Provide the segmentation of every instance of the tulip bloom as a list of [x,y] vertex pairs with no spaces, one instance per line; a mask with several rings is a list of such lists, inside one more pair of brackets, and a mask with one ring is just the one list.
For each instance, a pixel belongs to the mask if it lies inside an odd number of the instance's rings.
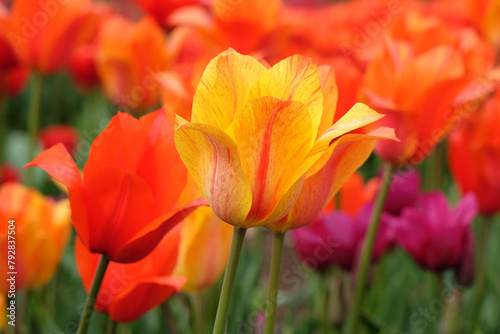
[[112,261],[123,263],[138,261],[151,252],[167,232],[199,205],[195,202],[184,206],[175,206],[186,183],[186,171],[174,147],[173,134],[173,125],[162,109],[142,117],[138,120],[126,113],[119,113],[113,117],[108,126],[92,143],[88,160],[81,175],[76,165],[63,144],[59,144],[43,152],[26,166],[39,166],[55,179],[67,187],[72,210],[73,224],[83,244],[92,252],[104,255]]
[[[292,234],[298,254],[304,263],[316,270],[323,271],[334,265],[338,266],[346,270],[355,270],[361,249],[367,230],[373,205],[369,203],[363,206],[356,216],[352,217],[345,213],[340,211],[325,211],[314,221],[310,224],[301,228],[293,230]],[[375,239],[374,248],[372,255],[372,262],[376,261],[393,246],[395,235],[388,214],[383,214],[380,226]]]
[[0,165],[0,184],[6,183],[10,181],[20,181],[20,174],[18,170],[13,166],[5,163]]
[[48,149],[56,144],[61,143],[65,146],[68,152],[73,153],[79,140],[79,136],[76,129],[70,126],[66,125],[53,125],[44,129],[40,132],[39,137],[45,149]]
[[98,21],[99,13],[98,6],[93,5],[89,0],[42,1],[32,0],[15,0],[9,16],[0,20],[1,26],[6,32],[7,37],[26,67],[43,74],[49,74],[63,67],[68,63],[71,52],[80,44],[87,39],[93,27]]
[[[16,182],[8,182],[0,186],[0,216],[2,227],[0,234],[0,245],[3,255],[0,267],[2,271],[2,290],[4,294],[8,291],[6,277],[7,272],[17,272],[16,279],[16,290],[29,289],[42,286],[48,283],[56,271],[67,243],[71,228],[70,221],[71,212],[69,206],[68,200],[57,201],[45,197],[37,191],[26,187]],[[7,266],[8,245],[12,245],[8,236],[13,236],[15,240],[15,269],[11,270]],[[9,229],[9,220],[15,220],[15,229]],[[15,234],[7,233],[12,230]]]
[[159,102],[159,88],[158,79],[159,73],[167,69],[168,58],[165,48],[165,34],[152,18],[142,18],[137,24],[118,16],[106,20],[103,24],[97,56],[97,69],[102,82],[103,90],[111,101],[123,109],[137,110],[156,106]]
[[[185,277],[172,275],[176,262],[180,238],[180,226],[177,226],[163,238],[154,251],[138,262],[127,264],[123,264],[112,262],[109,265],[100,288],[95,305],[96,310],[106,314],[116,322],[130,322],[137,319],[147,312],[160,304],[173,294],[180,291],[186,281]],[[93,254],[85,247],[78,237],[75,243],[75,256],[79,273],[86,291],[89,291],[99,260],[98,254]]]
[[408,171],[400,171],[394,173],[389,188],[384,207],[384,211],[394,215],[398,215],[402,212],[404,208],[411,206],[416,202],[421,190],[421,177],[419,172],[415,169]]
[[474,253],[474,237],[470,225],[478,213],[476,198],[471,194],[464,196],[454,209],[449,206],[446,198],[442,193],[432,192],[421,196],[413,207],[405,208],[401,217],[395,219],[396,235],[398,244],[407,251],[421,267],[438,272],[453,268],[457,270],[458,277],[463,283],[472,281],[471,273],[473,269]]
[[[213,59],[207,67],[194,97],[191,124],[178,118],[179,124],[175,136],[176,146],[182,159],[202,193],[217,216],[229,224],[242,228],[261,226],[278,221],[287,215],[297,200],[302,188],[307,173],[313,176],[328,162],[336,147],[359,138],[344,134],[384,117],[361,104],[356,104],[345,116],[332,126],[334,108],[323,108],[323,94],[317,67],[308,58],[297,56],[288,58],[269,69],[251,57],[241,55],[231,49]],[[325,95],[336,94],[335,85],[329,85]],[[385,131],[384,136],[390,137],[390,131]]]
[[137,5],[149,15],[154,18],[159,25],[164,27],[168,26],[168,19],[171,14],[175,11],[185,6],[190,6],[198,4],[201,1],[197,0],[170,0],[166,1],[162,0],[133,0]]
[[376,152],[384,160],[396,166],[407,164],[415,164],[423,160],[440,140],[445,137],[453,126],[460,120],[464,105],[482,99],[492,87],[478,80],[486,75],[493,62],[493,52],[470,30],[442,30],[444,23],[433,17],[424,17],[416,13],[410,13],[400,20],[396,20],[387,36],[376,51],[367,68],[362,89],[363,100],[372,107],[383,111],[386,115],[381,124],[394,128],[401,143],[382,141],[377,144]]
[[500,210],[500,179],[497,174],[500,167],[500,134],[497,129],[497,125],[500,120],[500,93],[497,93],[485,103],[481,110],[475,113],[450,135],[449,144],[449,158],[452,175],[463,193],[473,192],[477,198],[480,212],[487,215],[493,215]]
[[187,280],[183,290],[189,292],[199,292],[211,286],[218,280],[225,268],[229,254],[233,229],[217,217],[209,207],[200,207],[182,222],[182,228],[179,255],[174,273],[181,276],[185,276]]

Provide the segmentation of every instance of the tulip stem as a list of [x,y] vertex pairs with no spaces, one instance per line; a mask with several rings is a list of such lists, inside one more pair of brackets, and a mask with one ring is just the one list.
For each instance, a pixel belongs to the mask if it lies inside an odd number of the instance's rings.
[[[40,106],[41,102],[42,82],[42,76],[37,73],[33,73],[33,84],[30,90],[29,107],[28,112],[27,127],[30,139],[30,143],[29,144],[27,162],[31,161],[35,157],[37,146],[37,136],[39,124]],[[29,167],[26,171],[26,181],[28,186],[34,186],[34,169]]]
[[266,316],[265,329],[264,334],[270,334],[274,333],[277,303],[277,296],[279,288],[279,278],[281,263],[282,254],[284,239],[284,233],[278,232],[274,232],[273,241],[273,246],[270,271],[266,310],[265,315]]
[[97,269],[96,273],[95,273],[91,287],[87,297],[83,311],[81,316],[77,334],[85,334],[87,333],[94,306],[97,299],[97,296],[105,274],[105,273],[110,261],[107,257],[101,255]]
[[357,327],[361,313],[361,309],[365,286],[372,256],[374,243],[381,216],[387,195],[390,183],[395,167],[389,164],[386,164],[383,182],[377,196],[371,217],[367,233],[363,245],[357,272],[356,283],[353,307],[350,312],[345,333],[349,334],[353,334],[357,333]]
[[330,305],[331,295],[331,291],[330,282],[331,276],[326,273],[322,278],[324,298],[322,323],[323,329],[323,334],[328,334],[330,333],[331,325]]
[[473,301],[472,312],[469,323],[469,327],[467,333],[474,334],[479,327],[481,311],[485,293],[487,272],[486,268],[487,264],[488,247],[489,243],[488,242],[490,234],[490,226],[491,221],[489,219],[480,220],[480,230],[476,244],[478,248],[476,255],[476,275],[475,292]]
[[205,299],[203,293],[198,293],[189,295],[192,309],[192,327],[194,333],[203,333],[206,329],[206,321],[205,314],[204,310],[206,309],[205,304]]
[[109,320],[111,320],[110,324],[108,328],[107,334],[116,334],[118,325],[118,322],[117,322],[112,319]]
[[222,288],[219,300],[213,333],[216,334],[224,334],[227,322],[227,318],[231,296],[238,264],[246,232],[245,228],[234,227],[232,242],[229,257],[224,276]]

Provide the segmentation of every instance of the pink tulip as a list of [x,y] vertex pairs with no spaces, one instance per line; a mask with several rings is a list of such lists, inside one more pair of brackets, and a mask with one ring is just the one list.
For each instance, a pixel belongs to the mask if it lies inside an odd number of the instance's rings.
[[[292,234],[294,239],[297,252],[302,261],[307,265],[319,271],[323,271],[332,266],[336,265],[346,270],[351,270],[355,268],[358,260],[362,245],[367,229],[373,206],[373,204],[369,203],[361,208],[356,217],[352,217],[340,211],[325,211],[312,223],[296,230],[292,230]],[[390,224],[390,216],[387,214],[383,214],[375,242],[372,260],[376,261],[387,251],[392,247],[394,239],[394,232]]]
[[478,213],[477,199],[471,194],[464,196],[454,209],[450,208],[445,195],[439,192],[431,192],[420,196],[413,207],[409,207],[403,210],[401,217],[395,219],[396,238],[399,245],[409,253],[421,267],[434,271],[441,272],[447,269],[456,269],[460,283],[466,284],[471,282],[473,274],[474,243],[472,230],[469,226]]

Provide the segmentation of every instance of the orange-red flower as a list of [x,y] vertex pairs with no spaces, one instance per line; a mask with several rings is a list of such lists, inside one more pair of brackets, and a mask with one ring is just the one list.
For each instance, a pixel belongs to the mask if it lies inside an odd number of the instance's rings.
[[[334,168],[337,161],[329,162],[329,157],[345,144],[358,141],[362,135],[352,135],[347,133],[384,117],[361,104],[357,104],[340,120],[332,126],[335,109],[336,85],[327,74],[324,82],[325,96],[322,90],[318,69],[309,58],[298,56],[291,57],[268,69],[252,57],[244,56],[230,49],[212,60],[205,71],[194,98],[191,124],[179,118],[179,126],[175,133],[176,146],[185,164],[216,215],[224,221],[235,226],[246,228],[266,225],[280,220],[288,214],[297,200],[307,175],[313,178],[325,165]],[[348,176],[342,173],[353,173],[350,167],[337,169],[341,174],[323,190],[329,194],[332,188],[335,192]],[[390,132],[380,134],[390,137]],[[349,157],[349,149],[344,154]]]
[[178,9],[186,6],[195,5],[201,2],[200,0],[132,0],[149,15],[154,18],[159,25],[164,26],[168,26],[168,19],[171,14]]
[[79,135],[76,129],[68,125],[52,125],[40,131],[39,137],[43,145],[44,149],[48,149],[53,146],[59,143],[62,143],[70,153],[73,153],[79,141]]
[[[180,226],[177,226],[163,238],[154,251],[138,262],[125,264],[110,262],[99,291],[95,305],[95,309],[106,314],[116,322],[128,322],[136,320],[144,314],[164,301],[173,294],[179,291],[186,281],[185,277],[172,275],[176,262],[180,238]],[[79,272],[85,289],[89,291],[99,260],[99,255],[91,253],[82,243],[78,237],[75,244],[75,256]]]
[[167,69],[168,59],[165,47],[165,36],[163,32],[153,19],[145,17],[136,23],[131,22],[124,18],[116,16],[109,19],[103,24],[97,57],[97,67],[104,91],[110,100],[124,110],[135,110],[153,107],[159,104],[159,94],[158,73]]
[[450,136],[449,141],[450,167],[454,178],[458,184],[463,194],[473,192],[477,198],[480,212],[487,215],[492,215],[500,211],[500,178],[498,174],[500,166],[500,134],[497,127],[500,121],[500,94],[498,90],[493,97],[488,100],[480,110],[474,113],[457,129]]
[[39,166],[55,179],[67,187],[71,204],[73,223],[81,241],[93,252],[103,254],[115,262],[136,262],[152,251],[167,231],[198,206],[195,202],[184,206],[175,206],[186,182],[186,171],[175,150],[173,139],[173,125],[162,109],[142,117],[138,120],[126,113],[117,113],[107,127],[92,143],[88,160],[81,175],[76,165],[64,146],[59,144],[43,152],[26,166]]
[[6,32],[7,37],[25,66],[31,69],[44,74],[51,73],[65,66],[73,49],[88,38],[94,31],[93,27],[98,22],[99,14],[99,6],[95,6],[88,0],[57,0],[49,1],[27,0],[16,0],[8,17],[0,19],[0,25]]
[[431,151],[434,147],[460,119],[469,103],[483,98],[491,88],[480,79],[486,75],[492,64],[492,51],[473,31],[467,30],[456,31],[443,29],[444,24],[438,17],[428,17],[418,13],[411,12],[399,20],[395,21],[390,34],[386,36],[367,68],[362,89],[363,100],[372,107],[385,112],[386,116],[379,124],[394,128],[401,143],[382,141],[377,144],[376,153],[385,160],[395,165],[420,163]]
[[[0,266],[2,273],[2,290],[4,294],[8,291],[6,278],[7,272],[17,272],[15,285],[17,291],[24,289],[29,289],[45,285],[53,276],[59,264],[63,252],[67,243],[70,231],[70,208],[67,200],[58,201],[45,197],[37,191],[26,187],[16,182],[8,182],[0,186],[0,217],[1,221],[0,244],[2,251],[2,260]],[[9,254],[14,255],[14,268],[7,268]],[[7,252],[9,245],[14,245],[12,254]],[[14,220],[13,227],[9,225],[9,220]]]

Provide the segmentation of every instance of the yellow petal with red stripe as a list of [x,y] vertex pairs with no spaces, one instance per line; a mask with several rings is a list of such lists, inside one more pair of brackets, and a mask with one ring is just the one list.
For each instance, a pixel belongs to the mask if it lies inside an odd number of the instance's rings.
[[200,190],[217,216],[227,223],[238,226],[244,222],[252,204],[252,194],[250,185],[243,171],[236,145],[230,137],[221,130],[209,125],[186,123],[177,129],[175,135],[175,143],[180,156]]
[[269,217],[280,200],[302,175],[296,175],[296,171],[312,147],[314,142],[316,133],[313,129],[309,108],[299,101],[284,101],[271,97],[263,97],[252,101],[248,105],[248,109],[236,116],[234,121],[227,131],[236,144],[241,158],[242,168],[252,188],[252,207],[247,219],[256,223]]

